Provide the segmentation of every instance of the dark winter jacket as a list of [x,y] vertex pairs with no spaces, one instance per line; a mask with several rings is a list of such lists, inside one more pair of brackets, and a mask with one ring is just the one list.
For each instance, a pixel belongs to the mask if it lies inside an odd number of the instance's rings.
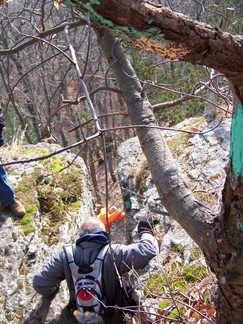
[[[147,232],[140,234],[140,242],[128,245],[112,245],[112,251],[118,271],[122,275],[126,273],[131,269],[139,270],[147,265],[150,260],[158,254],[158,245],[157,241],[153,235]],[[34,276],[33,283],[34,289],[41,295],[48,296],[57,291],[61,281],[66,279],[70,292],[70,299],[71,301],[75,300],[74,295],[74,291],[71,274],[63,248],[53,256],[53,258]],[[124,298],[115,269],[110,249],[108,249],[104,262],[103,277],[103,284],[107,301],[107,305],[113,305],[123,306]],[[108,243],[107,239],[98,240],[97,237],[89,237],[90,233],[85,235],[90,238],[84,240],[82,236],[74,245],[75,251],[75,263],[78,265],[89,265],[93,262],[102,246]],[[105,232],[97,232],[107,234]]]

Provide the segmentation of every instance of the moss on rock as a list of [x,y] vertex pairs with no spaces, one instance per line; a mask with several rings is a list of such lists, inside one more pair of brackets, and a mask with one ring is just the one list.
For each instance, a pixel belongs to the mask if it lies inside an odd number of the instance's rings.
[[21,220],[15,220],[15,223],[20,223],[20,224],[25,235],[27,235],[35,230],[35,226],[34,217],[38,210],[39,204],[36,195],[36,180],[34,175],[25,173],[22,176],[21,180],[18,184],[14,189],[16,197],[24,204],[26,210],[26,214],[24,216]]
[[[51,244],[55,243],[58,239],[59,226],[66,221],[67,212],[73,212],[81,208],[81,203],[80,199],[83,192],[82,184],[83,172],[78,164],[69,164],[68,160],[68,155],[60,155],[36,162],[33,168],[33,172],[23,172],[17,185],[13,185],[16,198],[22,202],[26,209],[26,213],[22,219],[13,218],[15,225],[20,225],[25,236],[36,230],[35,218],[41,214],[41,233],[46,243]],[[34,147],[30,149],[23,149],[22,153],[25,157],[29,157],[33,158],[50,154],[51,152],[47,147]],[[11,168],[10,172],[12,176],[17,178],[20,176],[16,173],[15,168]]]

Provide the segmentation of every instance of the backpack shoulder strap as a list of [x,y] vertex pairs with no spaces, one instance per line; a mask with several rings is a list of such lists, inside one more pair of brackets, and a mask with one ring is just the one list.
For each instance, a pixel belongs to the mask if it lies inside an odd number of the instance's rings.
[[78,271],[79,267],[75,264],[74,257],[74,244],[67,244],[63,246],[65,254],[65,255],[73,277],[76,278],[78,277]]
[[[78,272],[79,268],[78,265],[75,264],[74,257],[74,245],[72,244],[68,244],[63,247],[65,252],[66,258],[72,274],[74,278],[78,279],[77,278],[81,275]],[[98,274],[101,270],[101,267],[103,263],[105,256],[109,247],[109,245],[108,244],[103,247],[102,247],[94,261],[91,265],[91,266],[95,264],[95,263],[99,263],[101,265],[97,267],[97,272]]]
[[109,247],[108,243],[107,245],[106,245],[103,247],[102,247],[97,256],[96,259],[97,260],[103,261],[107,252],[107,251]]
[[67,244],[63,246],[64,251],[66,256],[66,258],[68,262],[68,264],[72,262],[74,262],[73,251],[73,244]]
[[109,247],[109,245],[108,244],[103,247],[102,247],[94,261],[90,266],[93,268],[92,275],[96,278],[101,282],[102,281],[103,273],[103,262]]

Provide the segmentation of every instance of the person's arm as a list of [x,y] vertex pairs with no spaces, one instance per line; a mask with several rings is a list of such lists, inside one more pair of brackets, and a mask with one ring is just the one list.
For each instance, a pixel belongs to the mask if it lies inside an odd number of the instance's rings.
[[154,236],[153,231],[154,226],[159,222],[150,216],[147,217],[140,217],[138,225],[138,232],[140,240],[138,243],[131,244],[126,246],[127,245],[119,245],[114,249],[114,253],[117,265],[120,273],[124,273],[128,272],[132,268],[137,270],[145,267],[151,259],[155,257],[159,252],[159,248],[157,240]]
[[58,291],[59,287],[61,281],[65,279],[64,268],[64,253],[65,252],[61,251],[57,253],[56,253],[49,262],[45,264],[39,272],[34,275],[33,282],[33,287],[37,293],[38,293],[46,297],[47,297],[54,294]]

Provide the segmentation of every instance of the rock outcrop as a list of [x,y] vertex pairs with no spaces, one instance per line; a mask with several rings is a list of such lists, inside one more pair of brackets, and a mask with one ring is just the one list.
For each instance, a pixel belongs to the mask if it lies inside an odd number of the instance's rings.
[[[1,270],[0,323],[39,323],[55,319],[69,300],[68,292],[64,282],[61,288],[60,292],[56,297],[51,306],[48,315],[45,315],[45,311],[50,305],[46,305],[43,313],[36,317],[33,311],[40,300],[40,296],[35,293],[32,287],[32,279],[34,274],[53,253],[65,243],[74,242],[77,237],[80,222],[87,216],[94,216],[94,201],[89,177],[84,163],[82,159],[69,152],[65,152],[45,160],[13,165],[7,168],[9,180],[15,189],[16,196],[24,203],[26,210],[26,215],[20,220],[13,217],[10,212],[0,210],[0,256]],[[17,148],[19,161],[50,154],[61,148],[57,145],[41,143],[37,145],[30,145]],[[7,149],[2,149],[3,157],[10,154]]]
[[[162,131],[176,159],[178,169],[187,184],[198,197],[212,208],[217,210],[220,202],[221,192],[225,178],[225,167],[229,161],[230,143],[230,120],[226,120],[222,122],[215,120],[207,124],[203,118],[191,118],[179,124],[175,127],[175,131]],[[172,227],[176,233],[179,226],[168,214],[164,208],[160,203],[159,195],[151,177],[145,157],[142,151],[137,137],[128,140],[120,145],[117,153],[118,167],[118,171],[122,192],[127,210],[127,220],[129,232],[127,237],[131,238],[133,230],[136,224],[135,218],[142,214],[149,212],[159,217],[163,228],[163,233],[166,234],[161,244],[161,252],[163,255],[168,247],[169,241],[175,241],[176,246],[178,235],[173,234]],[[176,132],[179,129],[191,131],[197,131],[202,128],[203,135],[195,135],[186,133]],[[179,242],[186,246],[191,240],[185,232],[181,236],[185,238]],[[170,232],[172,237],[167,238]]]
[[[0,210],[0,262],[1,266],[0,283],[1,287],[0,300],[0,323],[58,323],[58,317],[64,306],[68,303],[69,297],[65,282],[61,286],[60,291],[52,302],[47,303],[39,315],[34,312],[35,307],[40,301],[40,296],[35,293],[32,287],[32,279],[34,274],[41,266],[60,246],[76,239],[80,222],[87,216],[95,216],[95,207],[90,180],[86,168],[82,159],[69,152],[64,152],[47,159],[12,165],[7,167],[9,179],[15,190],[16,195],[24,204],[26,208],[26,215],[20,220],[14,218],[8,211]],[[162,266],[170,256],[174,246],[182,246],[183,254],[181,262],[190,263],[190,251],[194,243],[190,238],[170,216],[161,204],[144,156],[142,152],[137,137],[128,140],[119,147],[117,154],[119,180],[127,216],[126,223],[119,224],[128,243],[137,239],[135,230],[138,217],[142,214],[150,212],[160,219],[160,226],[156,229],[161,249],[160,256],[141,272],[141,282],[145,281],[151,273],[160,272]],[[190,135],[173,131],[164,132],[170,147],[177,159],[178,167],[182,174],[187,174],[186,181],[193,190],[198,192],[199,197],[216,210],[220,200],[220,192],[225,179],[224,168],[228,160],[230,140],[230,121],[226,120],[210,132],[200,135]],[[1,149],[2,161],[17,159],[22,161],[49,154],[59,149],[58,145],[41,143],[37,145],[30,145],[8,149]],[[176,128],[195,129],[206,122],[201,119],[191,119],[181,124]],[[204,131],[214,127],[218,121],[214,121],[209,124],[205,124]],[[144,298],[140,290],[134,286],[138,299]]]
[[[157,313],[153,310],[154,300],[150,301],[145,297],[143,291],[149,277],[154,274],[158,273],[165,274],[165,265],[174,258],[179,265],[186,265],[192,262],[195,264],[203,264],[206,269],[206,264],[202,254],[198,254],[198,260],[195,260],[194,254],[197,248],[195,243],[176,221],[172,219],[165,209],[160,203],[159,195],[151,177],[146,160],[139,143],[138,138],[131,138],[119,146],[117,154],[119,178],[126,208],[127,235],[128,241],[134,240],[134,230],[139,216],[149,213],[160,220],[160,224],[157,228],[156,236],[160,243],[160,252],[159,256],[152,260],[149,265],[138,274],[133,275],[131,281],[133,288],[135,298],[142,307],[152,313]],[[173,131],[164,131],[163,134],[175,157],[178,168],[185,181],[191,189],[202,200],[212,208],[217,210],[220,203],[221,192],[225,178],[225,167],[229,161],[230,141],[230,120],[226,120],[222,122],[215,120],[207,125],[203,118],[196,119],[192,118],[176,126],[176,129],[191,130],[197,131],[202,128],[203,135],[194,135]],[[154,319],[152,315],[151,319],[152,323]]]

